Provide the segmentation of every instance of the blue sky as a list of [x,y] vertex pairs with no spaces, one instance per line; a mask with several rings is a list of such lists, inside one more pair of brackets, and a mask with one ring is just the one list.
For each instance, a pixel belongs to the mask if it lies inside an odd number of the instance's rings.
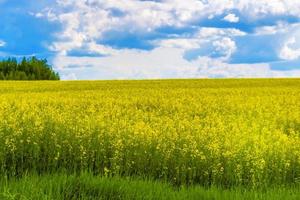
[[0,58],[30,56],[34,55],[40,58],[46,58],[61,75],[63,79],[132,79],[155,78],[192,78],[235,77],[300,77],[300,1],[288,0],[262,0],[258,1],[248,0],[164,0],[157,1],[145,0],[41,0],[0,0]]

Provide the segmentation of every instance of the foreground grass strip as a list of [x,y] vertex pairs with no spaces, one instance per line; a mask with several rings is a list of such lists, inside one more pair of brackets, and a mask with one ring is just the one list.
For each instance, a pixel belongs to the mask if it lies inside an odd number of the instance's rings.
[[30,176],[26,176],[20,179],[7,181],[2,179],[0,183],[0,200],[7,200],[60,200],[83,199],[81,200],[96,199],[126,199],[130,200],[134,199],[157,200],[163,199],[168,200],[178,199],[179,200],[189,199],[202,200],[277,200],[298,200],[300,195],[300,187],[288,188],[271,188],[263,191],[259,190],[246,190],[241,188],[237,188],[228,190],[219,189],[215,187],[205,188],[196,186],[189,188],[175,188],[166,183],[151,181],[146,181],[113,177],[113,178],[94,176],[87,173],[79,176],[61,174],[38,176],[34,175]]

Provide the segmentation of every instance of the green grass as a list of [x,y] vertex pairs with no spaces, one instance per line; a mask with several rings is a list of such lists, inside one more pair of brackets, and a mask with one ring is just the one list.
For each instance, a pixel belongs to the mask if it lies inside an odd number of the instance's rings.
[[270,188],[266,190],[253,190],[242,188],[220,189],[216,187],[205,188],[199,186],[175,188],[167,183],[154,181],[129,178],[110,177],[105,177],[95,176],[88,173],[76,176],[74,175],[59,174],[38,176],[36,175],[26,176],[18,180],[8,180],[2,179],[0,182],[0,200],[64,200],[79,199],[83,200],[94,199],[143,199],[148,200],[152,199],[179,200],[183,199],[208,200],[256,200],[298,200],[300,196],[300,187],[284,187]]

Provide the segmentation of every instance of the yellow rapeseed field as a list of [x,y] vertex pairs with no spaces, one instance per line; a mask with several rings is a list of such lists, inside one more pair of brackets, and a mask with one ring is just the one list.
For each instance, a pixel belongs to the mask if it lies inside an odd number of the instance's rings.
[[115,175],[144,177],[163,180],[178,184],[193,184],[230,186],[235,185],[257,186],[275,184],[291,184],[300,182],[300,79],[220,80],[176,80],[134,81],[99,81],[57,82],[0,82],[0,174],[7,176],[20,176],[29,172],[42,173],[68,172],[72,173],[86,171],[105,176]]

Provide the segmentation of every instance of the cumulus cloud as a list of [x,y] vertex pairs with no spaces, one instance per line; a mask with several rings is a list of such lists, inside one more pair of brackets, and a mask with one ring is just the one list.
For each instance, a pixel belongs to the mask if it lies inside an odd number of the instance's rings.
[[282,15],[289,15],[299,17],[300,15],[300,2],[298,1],[284,0],[262,0],[258,1],[246,0],[236,0],[234,4],[234,8],[238,10],[240,13],[244,13],[245,16],[255,18],[259,18],[267,16]]
[[276,33],[287,31],[285,30],[281,29],[286,27],[284,27],[275,25],[273,26],[264,26],[256,28],[255,33],[255,34],[260,35],[271,35],[278,34]]
[[157,28],[165,26],[176,27],[183,27],[192,22],[205,17],[210,14],[222,13],[223,10],[230,7],[222,1],[212,2],[208,5],[200,1],[190,0],[183,2],[179,0],[151,1],[123,0],[117,0],[103,1],[97,0],[85,1],[63,0],[65,1],[58,0],[55,8],[49,8],[44,11],[45,14],[37,13],[36,17],[44,16],[52,21],[57,21],[63,25],[63,30],[57,34],[58,41],[51,45],[50,49],[58,52],[61,54],[65,54],[70,50],[81,47],[86,43],[102,39],[105,33],[112,31],[126,32],[138,34],[146,34],[153,31]]
[[[293,38],[297,41],[299,37],[298,27],[288,22],[277,21],[277,23],[271,22],[255,28],[253,32],[247,33],[238,29],[239,22],[258,24],[260,19],[279,16],[300,18],[300,1],[280,0],[263,0],[259,1],[245,0],[207,0],[203,1],[195,0],[164,0],[160,1],[114,0],[105,1],[99,0],[57,0],[55,4],[34,15],[38,18],[45,18],[52,22],[59,22],[62,26],[61,30],[55,34],[56,39],[47,47],[56,54],[53,60],[54,66],[59,69],[65,79],[89,79],[138,78],[163,78],[186,77],[274,77],[299,75],[299,71],[287,72],[272,70],[269,63],[246,64],[230,64],[231,56],[239,51],[239,38],[247,36],[251,38],[272,35],[276,35],[279,40],[286,41],[277,49],[271,50],[278,52],[278,59],[292,60],[299,58],[300,54],[296,42],[285,38]],[[151,50],[139,49],[130,49],[126,47],[119,48],[103,42],[108,35],[114,40],[127,34],[137,38],[150,35],[144,42],[152,46]],[[206,20],[218,20],[222,23],[230,22],[234,28],[214,27],[201,27],[200,23]],[[160,28],[170,27],[176,30],[192,30],[181,33],[160,33]],[[192,49],[194,54],[192,60],[185,60],[184,55]],[[85,55],[78,56],[70,55],[74,52],[85,52]]]
[[[220,15],[230,10],[236,10],[247,17],[259,18],[265,15],[288,14],[296,16],[300,16],[300,2],[292,4],[287,0],[276,0],[272,1],[264,0],[256,2],[245,0],[231,0],[227,1],[219,0],[209,0],[205,1],[191,0],[186,1],[176,0],[152,1],[124,0],[112,0],[108,1],[92,0],[87,1],[83,0],[57,0],[55,7],[46,9],[41,13],[37,13],[36,17],[45,17],[52,21],[59,21],[63,26],[63,30],[57,34],[58,40],[51,45],[50,49],[65,55],[67,52],[76,48],[81,48],[88,43],[95,43],[96,40],[101,40],[107,32],[111,31],[126,32],[137,34],[145,34],[153,32],[160,27],[187,27],[200,20],[204,20],[208,16],[212,16]],[[223,18],[230,22],[238,22],[239,18],[235,14],[231,13]],[[186,45],[184,40],[178,41],[182,45]],[[274,31],[270,26],[269,31]],[[261,31],[267,31],[268,27]],[[169,43],[175,43],[170,40]],[[295,4],[299,4],[298,8]]]
[[279,54],[280,58],[281,58],[285,60],[295,60],[299,58],[300,58],[300,48],[292,48],[291,46],[296,44],[296,42],[297,42],[295,37],[291,37],[293,38],[289,38],[285,43]]
[[227,15],[222,19],[225,21],[232,22],[230,23],[235,23],[239,22],[239,17],[234,14],[231,13]]
[[76,77],[75,73],[71,72],[70,73],[66,73],[62,74],[62,75],[61,79],[64,80],[78,80],[77,75]]
[[[200,28],[192,34],[182,36],[182,37],[177,36],[175,37],[165,39],[161,39],[153,41],[153,44],[160,47],[179,48],[184,50],[188,50],[200,48],[205,49],[203,48],[208,48],[209,51],[212,49],[216,52],[218,52],[226,57],[230,57],[230,55],[234,52],[236,48],[234,40],[232,38],[239,36],[243,36],[247,34],[237,29],[229,28],[211,28],[203,27],[205,28]],[[208,52],[208,54],[213,53],[213,52]]]
[[[292,70],[288,71],[272,70],[268,63],[250,64],[227,64],[224,60],[203,56],[191,61],[187,61],[182,57],[183,51],[182,49],[174,48],[157,48],[150,51],[136,50],[120,50],[120,52],[114,55],[105,57],[81,57],[57,56],[53,61],[55,65],[61,66],[60,71],[63,79],[70,79],[75,77],[79,79],[89,79],[93,80],[98,79],[130,79],[165,78],[193,78],[234,77],[238,78],[261,77],[300,77],[300,70]],[[70,67],[75,63],[77,63],[79,67],[74,68]]]
[[6,42],[2,40],[0,40],[0,47],[4,47],[6,44]]
[[229,59],[233,53],[234,53],[236,49],[236,45],[234,41],[231,38],[225,37],[220,40],[217,40],[212,43],[215,48],[215,51],[219,53],[224,59]]
[[254,32],[255,35],[290,35],[295,33],[299,31],[300,29],[300,24],[299,22],[291,24],[283,21],[278,21],[275,25],[265,26],[261,26],[256,28]]

